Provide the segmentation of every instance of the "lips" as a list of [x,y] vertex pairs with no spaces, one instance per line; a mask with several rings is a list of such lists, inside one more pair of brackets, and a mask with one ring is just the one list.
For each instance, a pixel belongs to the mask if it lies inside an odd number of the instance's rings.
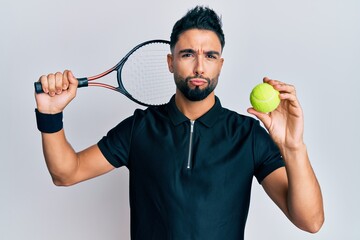
[[209,82],[205,79],[199,78],[193,78],[189,80],[189,83],[195,86],[201,86],[208,83]]

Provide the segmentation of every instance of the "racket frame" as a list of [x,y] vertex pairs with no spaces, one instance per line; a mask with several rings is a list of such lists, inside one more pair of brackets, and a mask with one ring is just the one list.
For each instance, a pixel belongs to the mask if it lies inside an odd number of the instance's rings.
[[[158,106],[155,105],[144,103],[134,98],[125,88],[122,82],[121,74],[123,66],[130,56],[136,51],[140,48],[147,45],[156,43],[167,44],[170,46],[170,41],[166,40],[158,39],[154,39],[156,40],[151,40],[143,42],[137,45],[132,49],[113,67],[104,72],[94,76],[89,77],[77,78],[78,82],[79,82],[78,87],[79,88],[91,86],[97,86],[102,87],[119,92],[124,95],[131,100],[143,106]],[[117,71],[117,81],[119,86],[117,87],[108,84],[97,82],[91,82],[97,79],[101,78],[113,72],[113,71]],[[43,93],[42,87],[40,82],[34,82],[35,93]]]

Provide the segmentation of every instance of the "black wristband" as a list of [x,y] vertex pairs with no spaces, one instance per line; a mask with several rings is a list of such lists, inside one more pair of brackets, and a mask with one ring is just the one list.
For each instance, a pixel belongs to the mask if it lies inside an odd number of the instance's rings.
[[60,131],[63,127],[63,114],[62,112],[55,114],[46,114],[39,112],[36,108],[35,110],[37,125],[37,127],[40,132],[47,133],[54,133]]

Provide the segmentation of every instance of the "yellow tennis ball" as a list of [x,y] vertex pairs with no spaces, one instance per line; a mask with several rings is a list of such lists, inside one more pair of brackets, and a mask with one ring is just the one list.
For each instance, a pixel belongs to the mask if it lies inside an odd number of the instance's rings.
[[270,84],[266,83],[261,83],[254,87],[250,95],[250,102],[254,109],[260,112],[267,113],[274,111],[278,106],[280,102],[279,93],[278,91],[273,88]]

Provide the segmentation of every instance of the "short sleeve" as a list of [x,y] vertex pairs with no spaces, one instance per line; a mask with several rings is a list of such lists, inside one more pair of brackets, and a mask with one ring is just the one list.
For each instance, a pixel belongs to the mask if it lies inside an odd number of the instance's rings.
[[253,142],[254,146],[253,151],[255,164],[255,176],[260,184],[264,179],[268,175],[275,170],[281,167],[286,166],[283,159],[277,146],[273,141],[267,131],[260,125],[258,121],[254,124],[253,133]]
[[117,168],[128,164],[128,157],[130,149],[131,137],[133,122],[134,118],[135,117],[131,116],[120,123],[115,127],[108,132],[107,135],[102,138],[97,144],[100,150],[104,156],[113,166]]

